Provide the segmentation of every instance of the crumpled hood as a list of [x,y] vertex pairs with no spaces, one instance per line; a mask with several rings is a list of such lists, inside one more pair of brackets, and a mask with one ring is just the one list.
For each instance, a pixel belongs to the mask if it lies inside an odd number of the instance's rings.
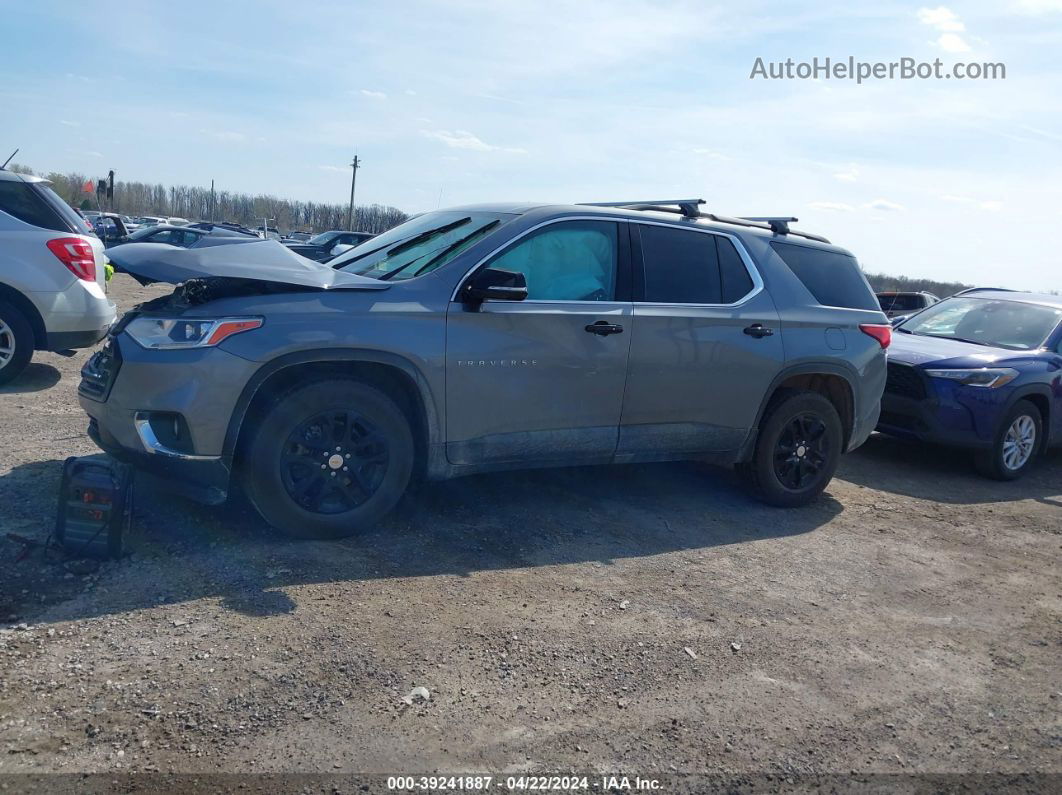
[[276,241],[265,240],[231,245],[222,245],[193,249],[185,249],[157,243],[131,243],[107,252],[109,259],[125,271],[148,280],[175,284],[194,279],[218,277],[272,282],[319,289],[349,289],[382,290],[391,286],[386,282],[340,271],[301,256]]
[[954,340],[908,334],[894,330],[891,343],[887,351],[889,359],[913,365],[921,365],[947,362],[949,366],[966,367],[983,367],[990,366],[999,361],[1023,356],[1024,352],[1003,348],[990,347]]

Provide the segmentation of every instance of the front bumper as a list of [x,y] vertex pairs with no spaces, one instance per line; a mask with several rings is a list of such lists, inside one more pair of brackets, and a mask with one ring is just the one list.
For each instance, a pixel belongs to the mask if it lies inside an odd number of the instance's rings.
[[215,504],[226,499],[232,464],[232,450],[225,450],[225,440],[239,395],[259,365],[218,348],[150,352],[119,332],[84,365],[78,400],[90,419],[89,434],[101,448],[118,459],[166,478],[176,489],[199,501]]
[[996,390],[968,387],[929,377],[911,365],[901,365],[907,369],[900,373],[900,378],[892,380],[883,397],[877,430],[895,436],[944,445],[974,449],[991,448],[999,420],[1006,407],[1009,390]]
[[222,456],[212,457],[173,457],[125,447],[97,418],[90,418],[87,433],[100,449],[119,460],[164,479],[169,488],[193,500],[211,505],[222,504],[227,498],[232,464]]

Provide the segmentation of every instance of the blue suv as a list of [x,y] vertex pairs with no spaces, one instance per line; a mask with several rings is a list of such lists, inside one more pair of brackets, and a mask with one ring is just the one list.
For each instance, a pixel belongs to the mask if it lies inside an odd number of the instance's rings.
[[877,430],[892,435],[974,449],[979,470],[988,477],[1007,481],[1021,477],[1048,446],[1062,443],[1062,297],[976,287],[941,301],[912,316],[899,319],[888,355],[888,377]]

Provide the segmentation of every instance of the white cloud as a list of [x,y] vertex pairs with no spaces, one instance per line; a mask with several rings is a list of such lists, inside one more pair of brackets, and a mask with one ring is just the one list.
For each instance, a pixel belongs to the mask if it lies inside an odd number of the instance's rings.
[[946,52],[953,53],[968,52],[971,48],[965,39],[958,34],[966,30],[966,26],[958,16],[950,9],[944,6],[933,8],[920,8],[917,13],[918,18],[921,23],[933,28],[941,33],[934,43]]
[[71,127],[77,127],[81,126],[80,122],[73,121],[67,120],[60,120],[60,124]]
[[505,147],[488,144],[477,136],[470,132],[462,130],[457,130],[452,132],[445,130],[439,130],[429,131],[423,129],[422,133],[425,137],[440,141],[452,148],[483,152],[492,151],[500,151],[512,153],[526,153],[525,149],[513,147]]
[[902,205],[883,198],[878,198],[864,205],[864,208],[877,211],[892,212],[904,211],[906,208]]
[[386,99],[388,95],[384,92],[366,89],[361,89],[360,92],[364,96],[376,99]]
[[834,178],[841,181],[850,182],[856,182],[859,176],[859,172],[857,168],[852,166],[847,169],[833,174]]
[[337,166],[331,165],[319,165],[318,168],[323,171],[336,172],[344,172],[348,169]]
[[103,153],[96,151],[88,151],[84,153],[88,156],[95,158],[103,158]]
[[843,203],[828,201],[814,201],[808,205],[811,209],[840,212],[851,212],[854,208],[850,205]]
[[960,35],[953,33],[944,33],[937,39],[936,44],[946,52],[953,53],[959,53],[971,51],[970,45]]
[[406,89],[404,93],[410,96],[414,96],[418,93],[414,90],[410,89]]
[[923,7],[918,10],[917,14],[920,22],[943,32],[960,32],[965,30],[965,25],[954,12],[943,5],[932,9]]

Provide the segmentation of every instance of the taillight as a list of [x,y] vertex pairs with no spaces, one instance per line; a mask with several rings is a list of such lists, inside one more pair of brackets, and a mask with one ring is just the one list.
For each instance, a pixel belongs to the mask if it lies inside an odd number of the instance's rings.
[[888,348],[891,343],[892,333],[892,329],[891,325],[883,324],[860,324],[859,327],[861,331],[877,340],[883,350]]
[[95,255],[91,245],[86,241],[80,238],[60,238],[47,241],[47,246],[51,251],[77,278],[88,281],[96,281]]

